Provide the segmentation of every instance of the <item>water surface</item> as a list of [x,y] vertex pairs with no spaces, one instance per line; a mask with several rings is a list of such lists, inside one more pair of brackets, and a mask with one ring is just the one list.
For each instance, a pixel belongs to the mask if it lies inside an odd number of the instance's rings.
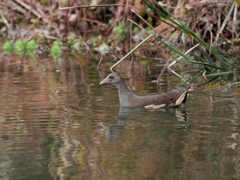
[[[239,136],[240,129],[239,122],[239,110],[240,104],[239,100],[240,88],[239,84],[231,85],[225,85],[209,90],[198,88],[191,94],[184,108],[152,110],[125,108],[119,108],[118,96],[115,87],[108,85],[99,86],[100,80],[108,74],[108,64],[102,64],[103,70],[99,73],[96,68],[97,60],[86,55],[83,62],[79,63],[71,59],[60,59],[56,60],[50,59],[10,57],[4,56],[0,63],[0,158],[0,179],[167,179],[197,179],[201,180],[212,179],[240,179]],[[126,80],[137,94],[145,94],[163,92],[181,86],[188,86],[183,82],[177,77],[169,73],[163,77],[161,89],[151,81],[157,78],[156,67],[138,64],[134,68],[134,76]],[[118,68],[124,77],[130,77],[132,70],[126,62]]]

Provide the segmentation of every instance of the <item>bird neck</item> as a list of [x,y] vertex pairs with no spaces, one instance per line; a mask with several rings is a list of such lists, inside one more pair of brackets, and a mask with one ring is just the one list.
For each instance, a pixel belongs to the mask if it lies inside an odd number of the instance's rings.
[[130,90],[124,82],[123,80],[122,82],[115,84],[115,85],[118,90],[120,105],[123,106],[129,106],[130,104],[130,100],[134,98],[135,94]]
[[132,93],[132,92],[127,86],[123,80],[122,82],[115,84],[116,88],[118,89],[118,93],[121,94]]

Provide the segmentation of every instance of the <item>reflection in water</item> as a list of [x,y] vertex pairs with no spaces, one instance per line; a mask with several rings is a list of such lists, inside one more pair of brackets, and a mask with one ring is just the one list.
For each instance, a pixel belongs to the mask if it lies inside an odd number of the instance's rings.
[[[152,110],[125,108],[119,108],[118,96],[115,88],[111,86],[99,87],[100,78],[94,66],[89,63],[91,59],[88,54],[86,57],[79,57],[79,62],[72,59],[60,60],[27,58],[21,61],[16,57],[7,58],[3,57],[0,62],[0,167],[0,179],[197,179],[201,180],[210,179],[240,179],[239,135],[240,129],[239,121],[240,113],[239,86],[227,88],[220,88],[213,91],[203,91],[191,93],[185,108]],[[156,92],[156,86],[148,83],[152,80],[147,76],[140,78],[131,77],[130,82],[136,91],[145,93],[145,90]],[[179,81],[175,76],[168,75],[163,81],[162,91],[180,86]],[[134,68],[135,74],[146,75],[151,75],[148,71],[150,65],[138,63]],[[127,60],[120,65],[120,69],[128,69],[122,73],[131,74]],[[108,64],[104,65],[108,68]]]
[[47,146],[53,142],[52,134],[47,131],[56,131],[56,124],[59,122],[57,116],[52,116],[49,110],[53,108],[49,97],[48,86],[41,71],[37,71],[34,66],[23,64],[19,64],[11,59],[2,59],[1,64],[0,81],[1,85],[0,92],[1,105],[0,114],[0,137],[1,141],[0,143],[1,151],[0,159],[1,167],[0,169],[1,179],[43,179],[41,178],[50,179],[51,176],[46,165],[49,161],[48,156],[51,146]]
[[118,117],[118,119],[126,118],[130,118],[130,117],[140,113],[140,114],[143,113],[142,115],[147,116],[149,115],[155,117],[160,120],[163,119],[175,120],[183,122],[187,122],[187,115],[185,109],[179,108],[161,108],[157,110],[152,110],[141,108],[140,108],[121,107],[120,106]]
[[[153,120],[154,119],[158,121],[162,121],[162,123],[158,126],[167,126],[164,123],[166,120],[171,122],[171,125],[168,126],[173,126],[176,128],[189,128],[190,126],[187,122],[187,115],[186,111],[182,108],[162,108],[158,110],[149,110],[142,108],[124,107],[120,106],[119,113],[117,117],[117,123],[113,125],[105,126],[104,127],[105,133],[109,140],[116,140],[121,134],[121,133],[126,125],[134,123],[131,119],[138,119],[144,117],[145,119],[149,119]],[[176,121],[179,122],[184,122],[180,124],[176,123]]]

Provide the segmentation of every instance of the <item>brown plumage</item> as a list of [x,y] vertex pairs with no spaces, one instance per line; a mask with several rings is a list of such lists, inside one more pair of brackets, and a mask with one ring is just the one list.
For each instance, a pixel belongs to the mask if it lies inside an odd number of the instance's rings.
[[154,109],[165,107],[178,107],[185,103],[187,99],[187,97],[188,89],[181,87],[175,90],[166,93],[154,95],[150,95],[140,96],[134,94],[126,85],[123,79],[117,72],[113,72],[108,75],[105,79],[100,82],[100,84],[110,83],[115,85],[118,90],[120,104],[121,106],[138,107],[142,107]]

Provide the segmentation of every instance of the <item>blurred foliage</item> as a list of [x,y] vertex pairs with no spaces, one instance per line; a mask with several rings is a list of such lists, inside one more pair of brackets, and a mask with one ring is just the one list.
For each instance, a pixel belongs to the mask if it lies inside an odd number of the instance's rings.
[[19,55],[22,55],[26,53],[26,42],[23,40],[17,40],[14,45],[14,52]]
[[99,48],[99,52],[104,55],[110,52],[110,47],[105,43],[104,43],[100,45]]
[[13,45],[12,41],[8,41],[4,43],[3,48],[4,52],[7,54],[12,54],[13,46]]
[[13,45],[13,42],[12,41],[8,41],[3,44],[3,49],[6,54],[12,54],[12,53],[14,49],[14,52],[18,55],[28,55],[33,56],[34,54],[34,52],[37,46],[37,44],[36,40],[33,39],[27,42],[24,40],[17,40]]
[[50,51],[51,57],[54,57],[52,58],[56,59],[62,55],[62,47],[63,43],[58,41],[54,41],[53,46],[52,46]]
[[[220,69],[228,67],[228,66],[235,70],[238,65],[240,48],[239,37],[240,28],[238,20],[240,16],[238,11],[239,1],[205,1],[197,0],[193,1],[185,0],[180,1],[172,0],[165,1],[123,0],[119,1],[113,0],[94,0],[90,1],[84,0],[80,1],[54,0],[48,1],[44,0],[38,1],[21,0],[15,1],[2,0],[0,3],[0,37],[4,38],[7,42],[3,47],[4,51],[9,53],[14,49],[15,53],[20,54],[25,54],[31,49],[39,55],[45,54],[49,54],[55,58],[61,56],[63,50],[71,50],[67,52],[78,53],[87,52],[91,50],[105,54],[117,50],[125,53],[131,49],[147,37],[149,33],[156,35],[156,39],[145,45],[139,50],[141,55],[154,54],[165,59],[172,57],[172,52],[177,53],[183,56],[185,51],[190,48],[197,42],[201,44],[203,49],[198,48],[194,53],[194,57],[197,55],[201,57],[195,61],[201,64],[211,64],[215,61],[212,56],[213,55],[222,62],[214,65]],[[10,41],[15,42],[14,47],[12,49]],[[185,61],[194,62],[185,56]],[[63,7],[70,7],[70,9],[60,9]],[[234,58],[229,59],[226,54]],[[170,47],[170,52],[165,46]],[[35,40],[27,42],[30,39]]]
[[128,30],[127,32],[126,25],[122,23],[121,23],[113,29],[113,35],[114,35],[118,36],[119,40],[123,41],[126,37]]

